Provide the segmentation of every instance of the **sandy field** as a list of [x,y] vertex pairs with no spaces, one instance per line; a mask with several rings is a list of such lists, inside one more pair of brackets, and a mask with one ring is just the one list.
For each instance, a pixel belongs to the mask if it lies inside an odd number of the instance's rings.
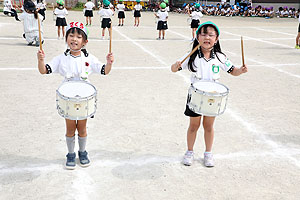
[[[23,24],[1,14],[0,19],[0,94],[1,100],[0,125],[1,129],[0,150],[0,200],[74,200],[163,200],[189,200],[193,199],[202,200],[253,200],[297,200],[300,196],[300,93],[300,50],[294,48],[298,25],[298,19],[272,19],[232,17],[212,17],[204,16],[201,21],[214,21],[221,29],[220,42],[223,51],[237,67],[241,66],[240,36],[244,37],[245,60],[250,72],[237,77],[222,72],[220,81],[230,89],[227,108],[224,114],[217,117],[215,124],[215,139],[213,148],[216,164],[214,168],[206,168],[203,164],[204,141],[202,125],[199,131],[194,149],[196,159],[193,165],[188,167],[181,164],[182,157],[186,150],[186,135],[189,119],[183,114],[185,106],[190,74],[187,70],[176,73],[171,73],[170,66],[191,49],[191,30],[187,21],[187,15],[170,13],[165,41],[156,41],[157,33],[153,12],[142,13],[141,24],[139,28],[133,27],[134,21],[132,12],[126,12],[125,27],[118,27],[117,16],[113,17],[113,33],[112,50],[116,58],[111,73],[105,77],[95,74],[90,77],[90,82],[98,89],[98,108],[94,119],[88,119],[88,137],[87,148],[92,166],[82,169],[78,164],[75,170],[65,170],[64,166],[67,149],[65,142],[65,126],[64,119],[58,115],[55,102],[56,90],[63,79],[59,74],[42,75],[38,72],[36,54],[38,47],[28,46],[23,37]],[[44,28],[45,42],[43,46],[46,56],[45,61],[48,62],[55,56],[63,53],[66,47],[64,40],[58,40],[51,10],[47,12]],[[108,50],[107,31],[104,41],[100,36],[101,32],[99,16],[94,12],[93,24],[89,29],[89,43],[86,49],[104,63]],[[83,13],[70,11],[66,21],[84,21]]]

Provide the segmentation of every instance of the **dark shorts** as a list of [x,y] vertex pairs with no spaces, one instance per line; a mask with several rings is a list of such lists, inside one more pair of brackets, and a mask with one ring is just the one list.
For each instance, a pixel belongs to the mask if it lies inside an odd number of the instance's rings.
[[298,31],[300,34],[300,24],[299,22]]
[[168,29],[167,22],[168,21],[158,21],[157,28],[157,30],[167,30]]
[[191,28],[198,28],[200,24],[200,20],[195,20],[193,19],[191,23]]
[[124,11],[119,11],[118,16],[118,18],[125,18],[125,14]]
[[56,26],[67,26],[66,19],[65,18],[61,18],[57,17],[56,22]]
[[111,19],[109,18],[104,18],[102,19],[101,28],[111,28]]
[[93,17],[93,11],[91,10],[85,10],[84,16],[87,17]]
[[141,15],[140,11],[135,10],[134,13],[134,17],[141,17]]

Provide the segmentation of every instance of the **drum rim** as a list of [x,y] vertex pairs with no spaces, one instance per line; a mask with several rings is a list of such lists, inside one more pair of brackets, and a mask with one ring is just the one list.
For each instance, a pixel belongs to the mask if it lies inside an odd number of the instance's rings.
[[[96,87],[92,84],[86,81],[78,80],[79,81],[69,80],[67,81],[66,81],[61,84],[60,85],[56,91],[57,95],[63,99],[66,100],[75,100],[79,102],[82,101],[92,98],[97,96],[97,91]],[[69,97],[64,95],[59,92],[59,88],[63,85],[67,83],[72,83],[70,82],[78,83],[78,82],[87,84],[93,87],[95,91],[93,94],[85,97]]]
[[[201,81],[198,81],[194,83],[191,84],[191,87],[196,91],[201,93],[205,95],[206,94],[208,94],[210,96],[225,96],[229,94],[229,88],[225,85],[221,83],[217,82],[204,80],[199,80]],[[195,83],[199,83],[200,82],[215,83],[223,86],[224,88],[225,86],[226,92],[220,92],[222,93],[217,92],[219,93],[206,92],[199,89],[194,86]]]

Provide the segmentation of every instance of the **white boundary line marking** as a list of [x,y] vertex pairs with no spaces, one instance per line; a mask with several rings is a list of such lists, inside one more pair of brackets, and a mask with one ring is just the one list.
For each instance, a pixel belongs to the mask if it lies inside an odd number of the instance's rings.
[[271,30],[255,27],[251,27],[254,29],[267,32],[277,33],[285,35],[294,36],[296,35],[294,34],[293,34],[277,31]]
[[[137,67],[131,66],[124,66],[122,67],[114,67],[111,69],[116,70],[153,70],[170,69],[170,66],[151,66],[147,67],[143,66],[135,66]],[[249,60],[252,62],[259,63],[257,64],[252,64],[254,65],[249,64],[248,67],[268,67],[273,68],[284,73],[289,73],[287,72],[283,72],[282,70],[272,67],[275,66],[300,66],[300,63],[279,64],[275,64],[267,65],[261,62],[257,61],[253,59],[246,59]],[[7,67],[5,68],[0,68],[0,71],[34,71],[39,69],[37,68],[23,67],[13,67],[9,68]],[[237,56],[237,54],[227,51],[223,51],[234,56]],[[298,75],[289,74],[290,76],[294,76],[298,78]]]
[[123,37],[137,46],[143,50],[144,52],[149,54],[150,55],[162,64],[165,65],[167,65],[163,60],[154,54],[150,51],[143,47],[144,46],[140,44],[130,38],[124,34],[119,31],[118,29],[114,28],[113,29],[117,32]]

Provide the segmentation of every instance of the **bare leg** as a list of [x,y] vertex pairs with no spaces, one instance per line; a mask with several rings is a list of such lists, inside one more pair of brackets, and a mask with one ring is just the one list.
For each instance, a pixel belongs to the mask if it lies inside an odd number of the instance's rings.
[[58,39],[60,36],[60,26],[58,26]]
[[64,38],[65,36],[65,28],[66,27],[62,26],[62,34]]
[[214,138],[214,131],[213,124],[214,126],[215,117],[211,117],[205,116],[203,119],[204,135],[205,142],[206,148],[206,152],[211,152]]
[[66,123],[66,135],[67,137],[71,137],[75,136],[76,126],[76,121],[74,120],[65,119]]
[[189,127],[187,133],[187,141],[188,151],[193,151],[194,144],[196,139],[197,132],[200,126],[201,119],[201,115],[200,117],[190,117],[190,122]]
[[86,127],[87,121],[86,119],[84,120],[78,120],[77,123],[77,127],[78,135],[81,137],[86,137],[87,135],[87,131]]
[[300,32],[298,32],[298,34],[296,38],[296,45],[300,46],[298,45],[300,45],[300,40],[299,42],[300,38]]

